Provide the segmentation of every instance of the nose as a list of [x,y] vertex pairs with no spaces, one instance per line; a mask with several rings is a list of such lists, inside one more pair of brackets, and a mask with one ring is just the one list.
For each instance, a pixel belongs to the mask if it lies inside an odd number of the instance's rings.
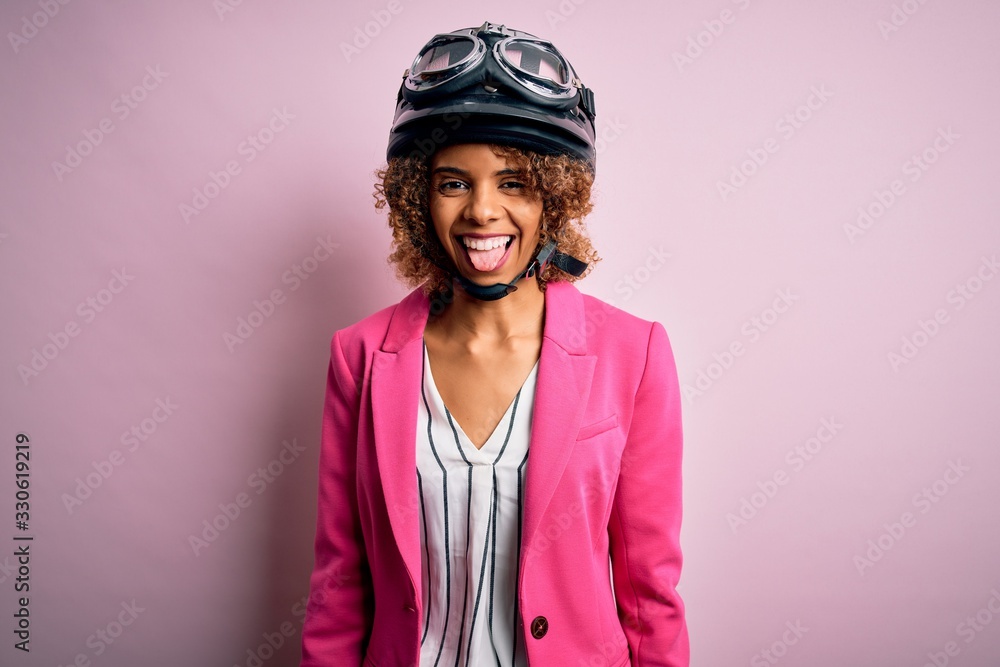
[[480,185],[473,185],[464,214],[467,219],[479,225],[485,225],[497,220],[502,216],[503,208],[499,198],[500,194],[495,187]]

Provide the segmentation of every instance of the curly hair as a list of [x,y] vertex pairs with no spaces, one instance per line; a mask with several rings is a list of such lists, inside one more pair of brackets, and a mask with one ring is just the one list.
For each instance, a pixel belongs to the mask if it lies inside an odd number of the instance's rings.
[[[431,157],[412,156],[391,158],[385,168],[377,170],[374,196],[376,209],[389,208],[388,222],[392,232],[392,251],[387,260],[403,283],[412,288],[422,285],[427,295],[446,293],[450,288],[450,277],[429,258],[446,267],[450,264],[438,239],[430,216],[429,199]],[[590,264],[581,276],[573,276],[550,264],[536,278],[543,292],[548,281],[575,281],[585,276],[600,259],[592,245],[582,221],[593,208],[591,197],[594,176],[589,166],[581,160],[565,155],[545,155],[519,148],[491,144],[489,148],[517,171],[530,192],[541,194],[543,205],[539,244],[535,252],[551,239],[556,241],[558,250]]]

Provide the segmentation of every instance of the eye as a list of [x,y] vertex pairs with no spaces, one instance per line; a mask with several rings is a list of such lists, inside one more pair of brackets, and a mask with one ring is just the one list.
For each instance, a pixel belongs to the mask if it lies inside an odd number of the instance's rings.
[[513,180],[502,182],[500,187],[503,189],[520,190],[524,191],[527,187],[526,184],[519,181]]
[[460,192],[467,187],[465,183],[459,180],[450,179],[448,180],[443,180],[439,182],[436,189],[443,194],[446,194]]

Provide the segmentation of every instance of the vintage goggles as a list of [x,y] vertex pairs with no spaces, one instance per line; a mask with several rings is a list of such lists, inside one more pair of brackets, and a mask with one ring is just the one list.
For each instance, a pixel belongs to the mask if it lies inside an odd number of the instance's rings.
[[526,33],[486,22],[478,28],[469,28],[454,32],[436,35],[423,48],[405,73],[401,95],[416,107],[482,82],[487,92],[495,92],[499,86],[507,92],[543,107],[567,111],[579,107],[593,119],[595,113],[593,93],[581,83],[570,64],[551,43]]

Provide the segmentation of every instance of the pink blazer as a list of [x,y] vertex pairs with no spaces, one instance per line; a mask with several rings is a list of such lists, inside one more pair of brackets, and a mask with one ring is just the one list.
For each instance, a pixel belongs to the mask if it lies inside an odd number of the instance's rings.
[[[688,666],[689,648],[683,603],[676,590],[682,562],[680,546],[682,429],[678,385],[672,351],[662,324],[643,320],[578,291],[571,283],[560,282],[547,285],[545,319],[526,472],[524,519],[517,598],[524,624],[520,629],[531,666]],[[309,604],[303,632],[303,667],[417,667],[422,624],[421,559],[415,444],[422,361],[422,338],[429,311],[429,300],[417,289],[399,302],[333,335],[323,420],[319,478],[319,509]]]

